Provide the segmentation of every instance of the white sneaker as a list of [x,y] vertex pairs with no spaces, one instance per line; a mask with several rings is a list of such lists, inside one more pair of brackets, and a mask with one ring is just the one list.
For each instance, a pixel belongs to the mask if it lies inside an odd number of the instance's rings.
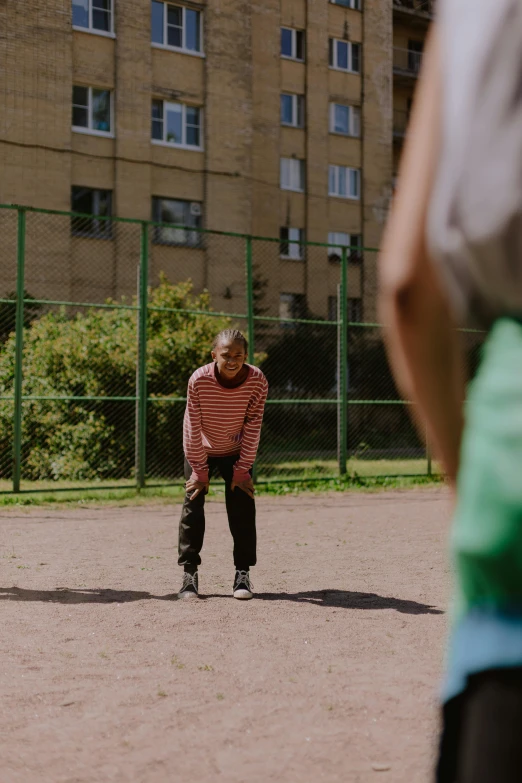
[[253,598],[253,586],[250,578],[249,571],[237,570],[236,571],[233,587],[233,597],[240,600],[247,600]]

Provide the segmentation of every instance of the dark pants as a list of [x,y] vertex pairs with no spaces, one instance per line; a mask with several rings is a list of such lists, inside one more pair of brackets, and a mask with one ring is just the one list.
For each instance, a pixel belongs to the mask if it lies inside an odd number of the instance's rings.
[[[256,546],[255,501],[241,489],[237,488],[232,492],[230,488],[233,476],[233,467],[238,459],[238,455],[208,458],[210,477],[218,470],[225,482],[225,499],[230,530],[234,541],[234,564],[238,570],[247,570],[256,564]],[[204,512],[205,496],[202,492],[192,501],[187,493],[185,497],[179,527],[179,565],[193,567],[201,564],[200,554],[203,544],[205,528],[205,516]],[[190,478],[192,470],[186,458],[184,467],[186,480]]]
[[519,783],[522,779],[522,668],[486,671],[470,678],[468,686],[464,692],[444,705],[440,753],[436,777],[437,783]]

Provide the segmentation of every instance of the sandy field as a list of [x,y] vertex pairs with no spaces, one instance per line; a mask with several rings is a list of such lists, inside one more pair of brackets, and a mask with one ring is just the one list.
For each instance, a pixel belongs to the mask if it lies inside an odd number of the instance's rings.
[[2,511],[0,515],[1,686],[0,715],[0,783],[182,783],[271,783],[381,783],[422,783],[430,781],[438,728],[437,696],[445,642],[449,579],[446,553],[448,494],[443,488],[398,492],[329,494],[258,498],[259,563],[252,571],[256,599],[245,603],[231,597],[233,573],[230,536],[222,502],[207,503],[207,533],[200,572],[201,601],[176,601],[182,571],[176,564],[179,507],[165,505],[119,508],[88,507]]

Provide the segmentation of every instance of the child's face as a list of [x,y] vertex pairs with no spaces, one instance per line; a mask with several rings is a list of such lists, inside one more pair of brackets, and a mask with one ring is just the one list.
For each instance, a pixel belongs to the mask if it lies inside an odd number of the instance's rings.
[[216,349],[212,351],[212,357],[216,363],[220,375],[226,378],[232,379],[240,372],[247,358],[242,341],[227,341],[221,342],[217,345]]

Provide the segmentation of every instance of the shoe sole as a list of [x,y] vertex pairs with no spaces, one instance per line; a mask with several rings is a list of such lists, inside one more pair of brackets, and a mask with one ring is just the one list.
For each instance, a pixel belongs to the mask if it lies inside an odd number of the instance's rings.
[[242,600],[249,600],[253,598],[253,593],[249,591],[244,589],[240,589],[233,592],[233,596],[235,599]]
[[199,599],[199,595],[190,591],[186,591],[188,592],[178,593],[178,600],[195,600]]

